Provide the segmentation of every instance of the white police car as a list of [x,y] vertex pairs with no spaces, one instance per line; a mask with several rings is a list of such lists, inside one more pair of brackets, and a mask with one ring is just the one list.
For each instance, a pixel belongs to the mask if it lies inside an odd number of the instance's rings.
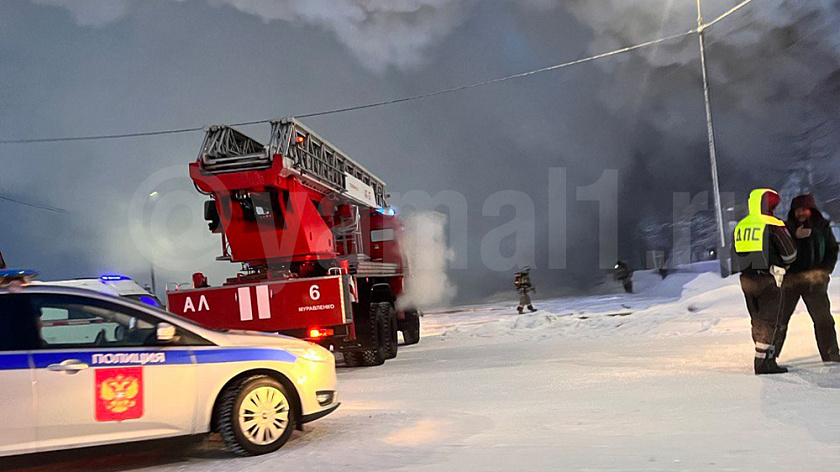
[[100,292],[116,296],[120,296],[145,303],[158,308],[164,308],[164,306],[158,298],[131,278],[124,275],[116,274],[104,274],[97,278],[83,278],[55,281],[38,281],[32,283],[60,286],[83,288]]
[[[0,418],[0,456],[190,435],[218,431],[230,451],[243,455],[261,454],[279,449],[296,429],[337,409],[335,359],[330,352],[314,344],[287,337],[247,332],[222,332],[209,329],[142,303],[83,289],[13,282],[16,272],[0,270]],[[93,339],[79,339],[77,326],[100,327]]]

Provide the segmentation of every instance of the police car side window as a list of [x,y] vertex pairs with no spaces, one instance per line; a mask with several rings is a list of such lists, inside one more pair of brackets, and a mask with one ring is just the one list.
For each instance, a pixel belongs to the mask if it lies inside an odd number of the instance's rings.
[[83,297],[62,295],[33,295],[32,306],[39,321],[40,329],[41,347],[45,349],[68,348],[76,348],[129,347],[153,345],[155,341],[156,321],[151,317],[121,306]]
[[0,294],[0,352],[9,351],[31,350],[37,347],[39,343],[38,332],[36,324],[36,319],[30,305],[28,296],[23,294]]

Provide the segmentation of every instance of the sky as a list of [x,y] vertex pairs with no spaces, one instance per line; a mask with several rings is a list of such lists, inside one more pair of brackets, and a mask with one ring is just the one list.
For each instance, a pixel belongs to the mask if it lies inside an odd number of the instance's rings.
[[[282,0],[87,0],[5,0],[0,11],[0,139],[117,133],[200,126],[288,116],[423,93],[521,72],[685,31],[696,26],[695,2],[678,0]],[[534,281],[545,293],[582,290],[604,277],[599,227],[617,235],[617,257],[642,264],[646,247],[638,235],[643,221],[672,219],[674,192],[697,194],[711,188],[697,36],[691,36],[596,62],[434,98],[356,112],[306,119],[307,124],[385,180],[393,196],[457,192],[466,204],[466,217],[449,214],[451,258],[447,279],[457,300],[470,301],[512,289],[512,274],[519,266],[532,265]],[[191,272],[206,271],[214,284],[236,272],[234,265],[212,261],[218,253],[218,237],[207,233],[200,211],[204,197],[195,192],[187,175],[187,164],[196,157],[203,135],[193,133],[120,140],[0,146],[0,197],[66,210],[58,212],[0,200],[0,250],[11,265],[38,268],[46,278],[84,277],[105,272],[126,272],[145,281],[153,264],[160,284],[187,281]],[[706,31],[722,190],[742,200],[753,186],[798,188],[791,176],[817,125],[837,123],[836,104],[840,98],[840,5],[831,1],[758,0]],[[566,225],[549,214],[558,189],[549,183],[552,169],[566,169]],[[836,176],[838,139],[830,132],[816,168]],[[589,192],[615,199],[617,219],[601,222],[598,201],[579,200]],[[566,230],[566,268],[549,264],[549,251]],[[739,2],[729,0],[704,0],[704,14],[712,19]],[[265,142],[269,128],[256,126],[245,131]],[[614,190],[595,183],[615,174]]]

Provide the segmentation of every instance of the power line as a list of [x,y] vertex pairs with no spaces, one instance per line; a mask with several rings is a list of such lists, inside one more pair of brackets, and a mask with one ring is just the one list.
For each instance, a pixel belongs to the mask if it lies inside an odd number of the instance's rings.
[[712,26],[726,18],[752,2],[754,0],[744,0],[739,4],[735,6],[723,14],[719,16],[710,22],[703,25],[703,28],[707,28]]
[[18,205],[25,206],[37,209],[59,213],[69,213],[68,210],[56,207],[28,202],[10,197],[2,195],[0,195],[0,201],[4,201]]
[[20,144],[43,143],[60,142],[83,141],[97,140],[118,139],[134,137],[152,136],[202,131],[204,127],[195,127],[191,128],[187,128],[131,133],[97,135],[66,137],[44,138],[18,139],[6,139],[0,140],[0,144]]
[[[698,31],[694,29],[686,32],[665,37],[568,62],[553,65],[525,72],[471,84],[405,97],[360,105],[309,113],[293,115],[298,118],[305,118],[335,114],[372,108],[423,99],[489,85],[560,69],[628,52],[690,35]],[[102,140],[189,133],[203,131],[205,127],[193,127],[187,128],[129,133],[66,137],[18,139],[0,139],[0,144],[26,144]],[[230,124],[232,126],[244,126],[271,122],[271,118]]]
[[696,33],[696,28],[686,32],[680,33],[603,53],[575,60],[525,72],[480,82],[422,94],[378,102],[299,115],[295,115],[298,118],[304,118],[334,114],[371,108],[427,98],[494,84],[556,70],[620,54],[647,47],[687,36]]
[[[480,82],[404,97],[365,104],[295,115],[298,119],[350,112],[424,99],[490,85],[565,68],[625,53],[695,34],[706,28],[714,25],[742,8],[754,0],[745,0],[713,20],[698,27],[685,32],[664,37],[571,61]],[[14,139],[0,139],[0,145],[7,144],[24,144],[103,140],[178,134],[203,131],[205,127],[192,127],[186,128],[128,133],[46,138]],[[231,126],[244,126],[272,122],[272,118],[231,124]]]

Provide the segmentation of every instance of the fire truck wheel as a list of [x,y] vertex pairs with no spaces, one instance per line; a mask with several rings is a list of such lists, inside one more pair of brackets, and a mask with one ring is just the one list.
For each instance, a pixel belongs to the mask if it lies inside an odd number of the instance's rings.
[[385,354],[385,359],[392,359],[397,357],[398,345],[398,334],[396,312],[392,305],[387,303],[379,303],[378,308],[382,322],[380,325],[380,335],[381,347]]
[[288,394],[282,385],[276,380],[263,374],[241,380],[227,388],[222,394],[217,407],[218,429],[227,448],[232,453],[243,456],[264,454],[275,451],[285,444],[293,432],[297,419]]
[[402,324],[402,329],[404,341],[404,345],[410,345],[417,344],[420,340],[420,317],[416,311],[405,312],[405,318]]
[[343,353],[344,363],[345,367],[358,367],[362,366],[362,359],[361,352],[357,351]]

